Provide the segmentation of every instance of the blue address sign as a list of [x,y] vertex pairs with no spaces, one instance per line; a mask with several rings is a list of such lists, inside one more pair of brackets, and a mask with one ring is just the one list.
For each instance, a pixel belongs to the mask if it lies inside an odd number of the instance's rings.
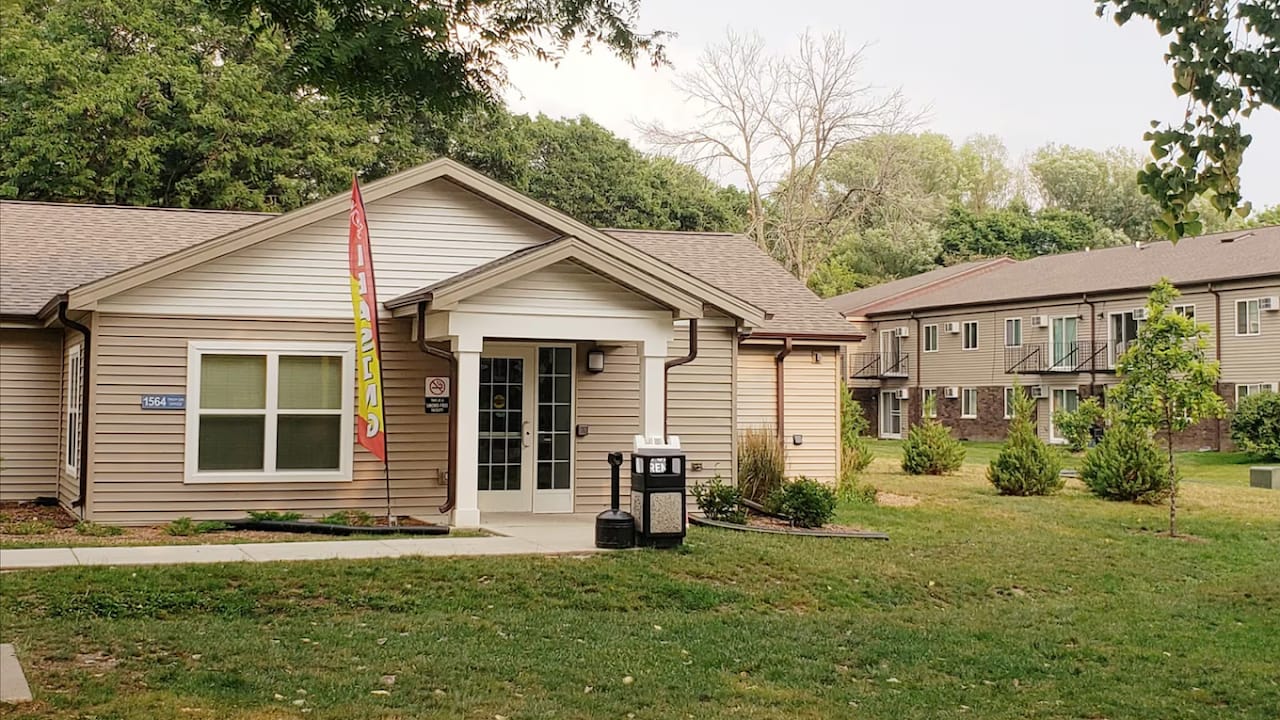
[[141,395],[140,406],[142,410],[182,410],[186,408],[186,396],[183,394],[145,394]]

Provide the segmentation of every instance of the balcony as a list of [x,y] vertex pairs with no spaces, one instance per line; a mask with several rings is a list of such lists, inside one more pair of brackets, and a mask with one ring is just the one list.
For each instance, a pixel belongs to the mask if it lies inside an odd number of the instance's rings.
[[1053,373],[1106,372],[1115,371],[1108,360],[1108,343],[1083,342],[1031,344],[1014,347],[1005,348],[1005,361],[1006,373],[1041,374]]
[[853,379],[904,378],[909,377],[910,353],[854,353],[849,356],[849,368]]

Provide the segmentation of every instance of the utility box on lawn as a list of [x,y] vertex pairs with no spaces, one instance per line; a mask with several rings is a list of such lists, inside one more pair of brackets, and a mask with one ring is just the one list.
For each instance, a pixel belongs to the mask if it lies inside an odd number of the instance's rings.
[[635,517],[637,545],[659,547],[674,547],[682,544],[686,531],[686,456],[680,449],[678,437],[672,437],[666,442],[645,439],[637,435],[631,459],[631,514]]
[[1280,490],[1280,466],[1256,466],[1251,468],[1250,473],[1250,486],[1255,487]]

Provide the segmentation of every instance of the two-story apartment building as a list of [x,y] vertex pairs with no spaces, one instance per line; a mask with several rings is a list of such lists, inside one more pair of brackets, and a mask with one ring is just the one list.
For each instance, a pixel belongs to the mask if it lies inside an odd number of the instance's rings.
[[[1052,442],[1062,441],[1052,424],[1052,413],[1060,408],[1073,408],[1085,397],[1097,395],[1116,382],[1116,360],[1137,337],[1149,288],[1164,276],[1183,293],[1175,309],[1210,326],[1210,355],[1222,364],[1219,391],[1231,407],[1247,394],[1280,387],[1280,225],[1169,241],[1017,260],[1006,258],[983,260],[941,269],[833,298],[828,302],[866,335],[866,340],[848,348],[845,375],[881,438],[903,437],[911,424],[919,422],[927,398],[935,399],[937,417],[962,439],[999,440],[1006,435],[1015,380],[1037,398],[1037,424],[1041,436]],[[1178,443],[1188,449],[1229,447],[1229,420],[1207,421],[1183,434]]]

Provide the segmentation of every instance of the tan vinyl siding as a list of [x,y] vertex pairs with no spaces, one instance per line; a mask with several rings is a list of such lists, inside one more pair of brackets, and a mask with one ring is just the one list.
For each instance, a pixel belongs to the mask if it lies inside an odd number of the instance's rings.
[[570,261],[565,261],[530,273],[459,303],[459,310],[474,312],[496,312],[516,315],[579,316],[586,311],[594,317],[609,318],[651,317],[654,312],[667,313],[671,312],[656,303]]
[[[639,358],[635,344],[605,346],[605,371],[595,374],[586,372],[586,352],[577,352],[576,423],[589,426],[589,436],[575,439],[574,509],[579,513],[602,509],[608,505],[610,493],[610,469],[607,463],[607,454],[617,450],[629,455],[632,449],[634,437],[639,431]],[[629,475],[624,464],[622,477],[623,497],[629,485]]]
[[[348,276],[348,221],[344,211],[287,234],[99,302],[99,310],[116,313],[236,317],[341,318],[350,314]],[[553,237],[552,233],[446,180],[436,180],[370,203],[367,208],[380,301],[385,301]]]
[[[185,413],[181,411],[142,411],[138,403],[142,393],[186,393],[188,340],[210,339],[225,340],[352,342],[351,325],[345,322],[292,322],[261,320],[195,320],[99,315],[94,338],[97,373],[91,520],[115,523],[155,523],[186,515],[195,518],[241,518],[247,510],[296,510],[312,516],[340,509],[363,509],[378,515],[386,508],[382,464],[362,448],[355,446],[353,482],[184,484]],[[447,364],[423,354],[410,339],[410,321],[382,322],[382,347],[394,512],[432,517],[445,495],[443,479],[447,461],[447,416],[423,413],[424,377],[447,374]]]
[[26,500],[41,496],[54,496],[57,492],[61,407],[60,370],[62,366],[62,338],[58,331],[3,329],[0,333],[0,501]]
[[1255,299],[1263,297],[1280,297],[1280,279],[1268,286],[1262,288],[1226,289],[1222,292],[1222,382],[1234,384],[1247,384],[1265,382],[1280,383],[1280,311],[1260,310],[1259,317],[1261,334],[1236,336],[1236,305],[1238,301]]
[[[838,394],[840,389],[838,352],[836,347],[809,348],[798,346],[784,362],[785,402],[784,428],[787,475],[792,476],[802,475],[829,482],[836,478],[838,458]],[[738,430],[756,427],[776,429],[775,356],[780,347],[758,347],[747,345],[739,348],[738,373]],[[793,445],[792,436],[803,435],[803,443],[799,446]],[[813,352],[821,353],[821,362],[814,363]]]
[[[690,464],[701,463],[702,469],[687,471],[690,484],[709,480],[718,474],[727,482],[731,482],[735,475],[734,427],[733,416],[734,389],[733,364],[736,327],[726,318],[707,317],[699,323],[698,356],[690,363],[671,368],[668,372],[668,420],[669,434],[678,436]],[[686,355],[688,351],[688,331],[686,323],[679,323],[675,332],[675,341],[669,346],[672,358]]]
[[746,346],[739,346],[737,365],[737,415],[736,424],[739,432],[752,428],[776,429],[775,359],[778,348]]

